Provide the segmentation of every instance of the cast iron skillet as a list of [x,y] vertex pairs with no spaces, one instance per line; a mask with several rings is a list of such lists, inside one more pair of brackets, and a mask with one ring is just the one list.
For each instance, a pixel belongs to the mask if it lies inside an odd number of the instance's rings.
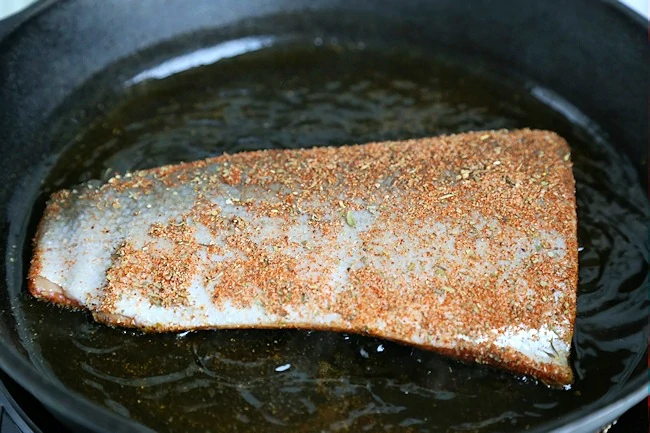
[[[39,187],[38,180],[46,178],[66,142],[54,140],[48,134],[53,125],[72,136],[78,129],[78,117],[68,116],[67,107],[87,97],[83,84],[91,80],[101,90],[114,91],[128,76],[103,76],[100,72],[127,57],[137,67],[139,57],[152,62],[151,47],[179,39],[190,41],[187,50],[197,49],[211,37],[224,41],[256,35],[299,35],[314,41],[333,37],[372,44],[391,44],[452,53],[469,69],[499,68],[552,91],[545,94],[547,103],[569,118],[582,112],[627,159],[647,192],[647,127],[648,51],[645,21],[611,1],[543,1],[529,2],[524,10],[519,2],[395,1],[194,1],[191,7],[184,2],[107,0],[100,2],[70,1],[43,1],[7,24],[0,34],[0,146],[0,212],[0,249],[6,261],[0,272],[3,282],[0,298],[0,366],[71,428],[94,431],[138,431],[146,428],[114,410],[97,405],[44,372],[48,368],[25,341],[19,291],[15,291],[15,281],[24,277],[24,260],[30,253],[24,237]],[[625,323],[625,332],[636,337],[623,339],[619,350],[636,353],[636,362],[609,392],[556,419],[546,419],[533,426],[539,430],[594,431],[611,421],[647,394],[647,320]],[[628,301],[638,309],[647,308],[646,277],[629,282]],[[44,315],[42,327],[62,326]],[[572,111],[557,102],[565,99],[580,111]],[[160,62],[165,60],[164,52],[155,54]],[[647,252],[641,265],[647,271]],[[634,204],[647,210],[647,202]]]

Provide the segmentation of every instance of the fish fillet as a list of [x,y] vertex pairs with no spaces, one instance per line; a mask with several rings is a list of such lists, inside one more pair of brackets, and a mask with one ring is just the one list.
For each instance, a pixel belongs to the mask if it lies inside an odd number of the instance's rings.
[[568,145],[553,132],[530,130],[501,130],[401,141],[339,147],[246,152],[115,176],[103,185],[92,181],[74,189],[58,191],[50,198],[37,233],[29,277],[29,290],[34,296],[60,304],[90,310],[96,320],[116,326],[135,327],[151,331],[173,331],[214,328],[307,328],[364,333],[429,349],[461,359],[488,364],[531,375],[556,386],[573,382],[569,359],[575,317],[577,274],[577,236],[574,181]]

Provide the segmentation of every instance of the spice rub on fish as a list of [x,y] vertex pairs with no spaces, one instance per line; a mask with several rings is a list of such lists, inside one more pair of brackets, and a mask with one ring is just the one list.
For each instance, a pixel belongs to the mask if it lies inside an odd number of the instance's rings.
[[34,296],[60,304],[88,309],[99,322],[154,331],[174,331],[211,328],[308,328],[365,333],[537,377],[552,385],[572,382],[569,358],[576,309],[577,247],[575,196],[569,149],[565,141],[551,131],[503,130],[340,147],[246,152],[116,176],[103,185],[92,182],[53,194],[37,231],[28,287]]

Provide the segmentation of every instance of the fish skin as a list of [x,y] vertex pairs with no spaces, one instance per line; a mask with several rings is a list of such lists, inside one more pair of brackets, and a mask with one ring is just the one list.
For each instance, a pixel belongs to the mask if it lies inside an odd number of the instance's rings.
[[364,333],[529,375],[553,385],[566,385],[574,380],[569,360],[575,317],[577,274],[577,238],[574,185],[568,144],[553,132],[532,130],[498,130],[405,141],[327,148],[246,152],[116,176],[103,185],[93,181],[51,196],[34,240],[34,253],[28,278],[29,291],[35,297],[65,306],[88,310],[101,323],[159,332],[227,328],[304,328]]

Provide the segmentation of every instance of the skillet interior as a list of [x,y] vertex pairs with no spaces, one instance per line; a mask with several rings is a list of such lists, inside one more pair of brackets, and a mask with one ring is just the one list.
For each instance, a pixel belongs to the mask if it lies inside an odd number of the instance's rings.
[[[130,364],[126,374],[139,377],[160,376],[170,371],[163,371],[177,361],[175,370],[182,371],[188,359],[197,359],[191,350],[204,350],[203,356],[218,350],[235,357],[220,361],[228,366],[229,374],[240,375],[235,381],[239,384],[235,389],[231,387],[232,383],[226,383],[225,389],[234,389],[246,403],[232,401],[238,407],[249,405],[253,407],[261,402],[263,407],[249,416],[262,419],[266,416],[277,417],[277,413],[268,410],[270,406],[284,406],[293,401],[271,397],[270,402],[262,402],[249,388],[252,371],[243,369],[240,374],[230,361],[251,361],[259,369],[255,374],[266,379],[256,385],[268,389],[269,382],[279,386],[288,384],[273,378],[273,367],[283,363],[282,358],[288,353],[294,353],[293,364],[304,366],[298,373],[308,373],[315,377],[343,380],[344,386],[336,392],[346,393],[345,388],[349,391],[375,386],[384,399],[393,400],[387,407],[389,419],[392,411],[398,411],[396,402],[401,402],[418,400],[417,396],[423,389],[410,388],[415,382],[426,383],[426,392],[433,392],[427,403],[441,405],[438,413],[446,413],[445,419],[424,420],[431,426],[444,426],[449,419],[450,407],[458,407],[456,420],[484,421],[497,416],[503,417],[495,423],[499,429],[518,429],[527,424],[534,426],[567,412],[572,408],[584,407],[608,393],[613,395],[625,392],[631,377],[640,377],[645,367],[643,362],[639,362],[645,351],[644,325],[641,316],[647,303],[643,288],[647,257],[643,256],[644,227],[639,225],[647,216],[647,203],[640,188],[634,187],[628,191],[631,195],[611,197],[617,205],[625,204],[623,210],[636,212],[637,219],[630,219],[615,209],[609,209],[609,197],[600,197],[608,203],[603,215],[612,219],[618,216],[622,219],[620,239],[608,239],[609,231],[601,235],[592,233],[583,224],[581,235],[583,240],[600,239],[596,242],[609,242],[614,246],[601,250],[594,247],[594,251],[612,254],[622,260],[608,262],[610,266],[600,266],[598,260],[591,256],[580,265],[591,270],[581,274],[582,289],[592,294],[581,306],[582,317],[578,324],[587,332],[583,333],[584,341],[577,340],[578,347],[585,352],[577,352],[576,369],[583,372],[582,389],[577,384],[574,390],[559,394],[531,384],[512,380],[507,376],[446,361],[432,355],[419,352],[414,354],[402,347],[364,338],[337,336],[326,334],[309,334],[293,332],[271,333],[247,332],[225,333],[202,333],[179,340],[174,336],[148,336],[128,335],[103,329],[99,331],[102,335],[98,340],[87,336],[98,332],[94,325],[89,325],[81,315],[65,313],[32,303],[19,295],[23,274],[16,261],[21,253],[8,250],[8,289],[13,290],[11,298],[15,312],[24,312],[13,316],[23,321],[18,328],[22,331],[22,338],[15,332],[13,338],[18,337],[17,346],[28,353],[33,363],[37,365],[42,374],[55,376],[53,380],[60,380],[66,385],[78,390],[118,412],[125,410],[118,405],[119,399],[103,398],[101,393],[110,391],[94,392],[80,383],[76,386],[70,379],[79,372],[79,365],[97,362],[121,375],[125,374],[124,364]],[[391,34],[390,42],[375,33],[363,38],[358,34],[350,34],[335,28],[326,36],[321,29],[314,31],[313,26],[307,26],[309,31],[294,28],[297,21],[294,16],[286,20],[278,18],[235,26],[221,32],[207,32],[173,42],[162,47],[148,51],[119,65],[96,77],[74,95],[50,117],[48,134],[56,133],[56,139],[41,143],[42,147],[52,146],[54,151],[49,155],[57,155],[50,162],[58,162],[53,166],[41,166],[44,170],[38,173],[33,166],[29,176],[23,176],[25,182],[42,180],[46,173],[50,173],[49,187],[59,183],[67,186],[91,174],[99,174],[100,161],[105,162],[106,155],[113,154],[120,145],[133,146],[137,134],[105,146],[104,151],[83,161],[96,161],[88,167],[76,166],[72,169],[67,165],[64,178],[56,169],[61,169],[70,158],[60,158],[62,148],[66,145],[76,153],[80,146],[93,142],[107,142],[114,126],[124,126],[124,120],[119,115],[111,117],[110,109],[116,102],[116,95],[122,94],[123,82],[146,66],[158,63],[163,59],[205,44],[211,45],[220,40],[236,38],[253,34],[276,35],[279,46],[283,46],[282,39],[288,37],[308,41],[310,46],[319,37],[328,45],[332,45],[331,36],[336,35],[338,39],[333,48],[321,47],[319,54],[311,57],[303,50],[301,59],[312,59],[328,60],[327,66],[333,65],[343,70],[351,70],[347,51],[360,49],[358,42],[364,42],[365,48],[353,56],[363,58],[365,63],[355,68],[367,73],[367,68],[374,58],[397,61],[397,65],[411,66],[414,70],[421,66],[442,76],[445,70],[432,65],[426,54],[423,59],[408,60],[403,56],[392,57],[388,52],[389,45],[397,46],[401,42],[412,43],[411,36],[398,33],[404,40]],[[587,124],[576,126],[532,101],[512,103],[507,95],[509,91],[521,92],[521,87],[513,89],[493,83],[492,88],[504,102],[502,116],[511,116],[510,123],[500,124],[495,119],[480,115],[471,123],[451,125],[444,122],[430,123],[420,121],[420,125],[401,125],[378,130],[372,125],[361,125],[356,128],[340,126],[344,134],[325,136],[316,132],[311,135],[314,141],[308,144],[322,143],[325,137],[330,145],[381,138],[402,138],[406,133],[410,136],[431,134],[444,128],[448,131],[485,127],[539,126],[557,130],[571,140],[578,157],[581,151],[585,159],[584,172],[585,181],[591,180],[592,169],[603,171],[603,167],[592,166],[589,161],[618,161],[619,155],[615,152],[611,154],[608,141],[616,145],[620,142],[615,139],[608,139],[606,132]],[[210,70],[173,84],[187,90],[188,86],[181,81],[194,82],[212,74],[228,85],[219,87],[242,87],[242,80],[265,81],[258,67],[272,65],[274,61],[259,59],[259,55],[249,55],[230,63],[225,62]],[[313,86],[332,84],[332,78],[321,72],[326,64],[314,60],[314,64],[295,60],[295,50],[287,49],[282,57],[277,50],[274,54],[287,61],[294,59],[293,66],[305,74],[313,73],[311,83],[323,81]],[[22,193],[22,206],[18,203],[12,213],[10,237],[19,250],[24,243],[25,228],[20,224],[29,208],[29,202],[36,191]],[[133,344],[140,350],[146,346],[149,362],[139,355],[134,358],[125,357],[112,364],[109,347],[115,344]],[[86,343],[97,343],[94,361],[74,359],[72,344],[81,343],[78,337],[83,334]],[[609,181],[630,184],[637,182],[629,162],[624,159],[611,165],[620,169]],[[224,401],[229,401],[228,397],[212,396],[208,393],[201,398],[207,402],[206,410],[223,422]],[[88,125],[92,120],[108,110],[108,127],[94,125],[88,135],[80,137],[80,142],[73,144],[73,136]],[[128,104],[121,108],[134,117],[141,116],[147,117],[147,111],[155,109],[139,100],[137,104]],[[195,380],[178,384],[182,390],[173,400],[177,402],[201,387]],[[516,403],[521,401],[522,393],[530,392],[524,400],[531,404],[543,405],[526,414],[523,408],[514,415],[510,413]],[[168,347],[176,347],[165,363],[154,365],[150,362],[166,343]],[[148,99],[166,106],[157,107],[172,113],[176,110],[165,95],[164,91],[160,89],[158,99]],[[151,164],[151,160],[139,162],[132,157],[138,153],[126,153],[116,160],[133,167],[133,163]],[[269,72],[276,71],[281,85],[282,77],[289,78],[294,71],[276,64]],[[257,141],[244,142],[243,146],[270,145],[266,135],[259,133]],[[205,157],[200,152],[214,153],[217,148],[195,146],[190,152],[199,152],[190,156]],[[485,74],[489,69],[483,61],[472,60],[472,68]],[[399,421],[414,422],[414,428],[422,429],[419,416],[403,416]],[[242,354],[242,341],[256,348],[256,356]],[[138,383],[149,384],[146,380],[142,382],[133,382],[131,377],[125,382],[114,383],[117,389],[121,386],[127,389]],[[482,81],[477,78],[479,84],[469,84],[469,94],[480,95]],[[36,339],[25,338],[30,327],[42,328]],[[376,70],[397,74],[378,60],[373,66]],[[163,152],[158,155],[162,159],[154,162],[164,162],[168,158],[177,159],[180,155]],[[276,98],[293,87],[288,83],[277,87]],[[304,140],[308,131],[292,125],[296,136]],[[423,51],[440,55],[446,50],[437,45]],[[347,414],[369,407],[360,396],[360,407],[350,408]],[[214,143],[214,137],[201,137],[193,143]],[[588,187],[583,190],[584,199],[591,202],[594,197]],[[379,402],[370,402],[370,412],[381,412]],[[400,71],[404,78],[419,81],[421,77]],[[412,410],[423,412],[425,407],[416,403],[410,403]],[[612,327],[602,320],[603,314],[607,320],[608,313],[611,320],[619,325]],[[408,88],[395,92],[400,98],[408,97]],[[200,373],[210,377],[217,363]],[[51,362],[61,358],[61,352],[71,357],[64,362]],[[609,228],[613,221],[594,224],[596,232],[602,224]],[[135,419],[142,419],[131,406],[127,408]],[[527,108],[528,112],[515,114],[517,105]],[[422,376],[430,375],[429,371],[436,375],[434,383]],[[293,415],[299,417],[303,416],[298,409],[288,411]],[[630,259],[638,268],[624,268]],[[464,103],[479,105],[484,101],[469,100]],[[309,363],[314,360],[325,361],[325,366]],[[331,371],[323,373],[309,368],[323,368]],[[503,400],[495,404],[495,395],[503,396]],[[162,426],[149,419],[147,424],[157,427]],[[466,382],[468,387],[458,389],[459,382]],[[456,427],[473,427],[458,421]],[[366,359],[362,352],[373,353],[373,357]],[[376,56],[371,53],[377,46],[381,52]],[[106,388],[112,387],[109,381],[99,385]],[[182,427],[186,421],[176,419],[177,425]],[[147,403],[160,404],[161,400],[153,399]],[[144,91],[155,91],[156,87],[148,86]],[[381,343],[385,352],[376,352]],[[412,95],[416,100],[423,96],[419,93]],[[454,372],[450,376],[446,372],[450,366]],[[317,22],[327,23],[326,15]],[[549,95],[536,90],[537,94],[544,97]],[[408,112],[408,107],[399,107],[402,112]],[[453,68],[447,71],[447,75],[453,76]],[[142,90],[134,89],[133,93],[137,96]],[[136,399],[129,397],[130,404],[134,404]],[[452,84],[454,79],[449,78],[445,83]],[[420,366],[423,362],[428,366],[425,370]],[[603,299],[603,293],[608,293],[610,297]],[[458,397],[465,400],[463,404],[459,404]],[[272,79],[267,87],[274,88]],[[405,392],[411,392],[412,397],[406,397]],[[370,371],[364,371],[362,367],[370,367]],[[227,378],[219,376],[217,380],[222,381]],[[588,266],[594,260],[593,270]],[[603,362],[602,356],[607,356],[607,362]],[[117,391],[123,396],[129,392]],[[150,153],[155,146],[146,148]],[[187,154],[181,154],[180,158],[187,158]],[[308,353],[320,350],[321,354]],[[603,278],[602,273],[608,273],[608,277]],[[338,397],[333,387],[330,391]],[[466,57],[463,64],[470,63]],[[294,90],[299,88],[294,81]],[[576,114],[565,110],[565,114]],[[188,109],[181,106],[181,112]],[[83,126],[74,125],[80,121]],[[318,409],[329,407],[325,404]],[[75,335],[70,339],[70,331]],[[562,401],[558,406],[554,401]],[[265,419],[273,425],[273,420]],[[277,29],[289,29],[283,32]],[[185,147],[179,149],[188,152]],[[190,357],[183,358],[182,353]],[[306,403],[305,410],[310,411]],[[361,419],[367,421],[373,417]],[[433,411],[427,406],[426,411]],[[11,132],[17,135],[22,132]],[[493,107],[489,110],[499,110]]]

